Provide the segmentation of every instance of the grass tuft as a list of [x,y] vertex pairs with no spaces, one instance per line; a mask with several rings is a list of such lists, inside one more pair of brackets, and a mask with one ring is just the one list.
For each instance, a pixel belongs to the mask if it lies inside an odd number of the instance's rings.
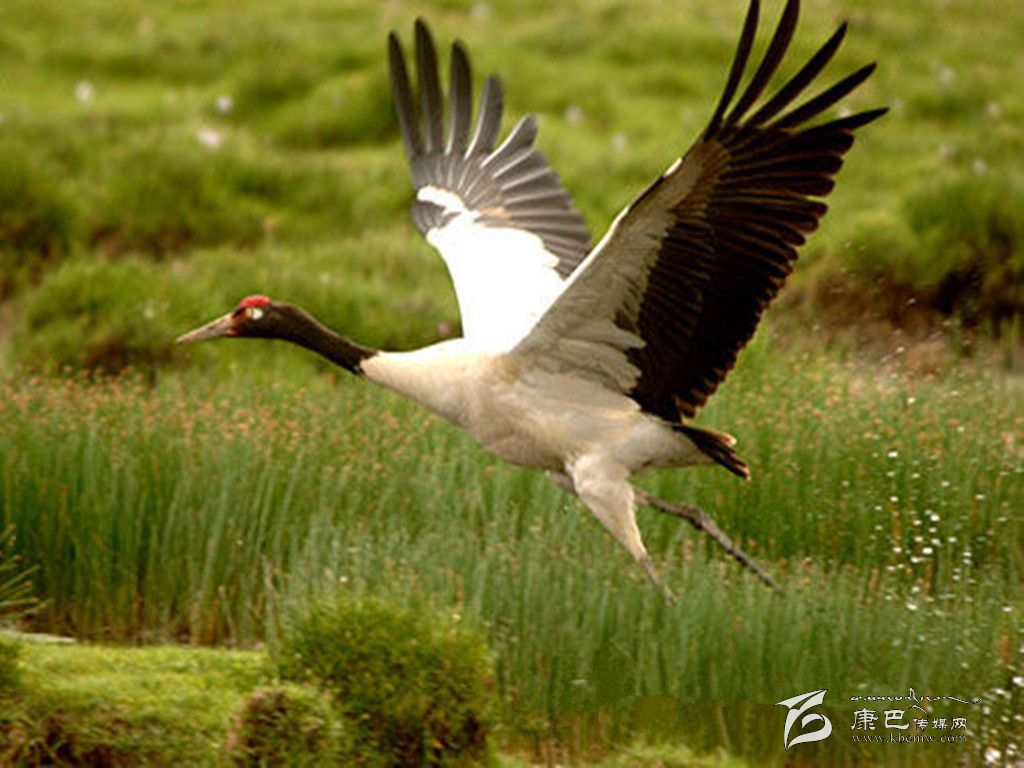
[[96,208],[89,213],[90,243],[109,253],[140,252],[155,259],[192,247],[206,246],[229,242],[238,245],[255,242],[262,233],[259,217],[250,205],[233,194],[213,149],[205,150],[197,143],[176,142],[172,145],[139,146],[115,158]]
[[360,761],[382,757],[386,763],[397,765],[449,765],[481,760],[488,754],[487,740],[492,717],[491,675],[486,646],[479,637],[457,626],[443,623],[426,613],[393,607],[375,599],[355,599],[339,594],[328,601],[320,600],[284,626],[275,656],[280,674],[286,678],[313,682],[329,690],[355,732],[354,760]]
[[79,211],[60,183],[54,179],[54,171],[40,158],[28,157],[22,148],[0,143],[0,300],[12,293],[20,277],[37,275],[45,266],[55,264],[69,253],[78,235]]
[[344,761],[344,729],[333,709],[328,696],[322,691],[311,687],[291,685],[280,685],[256,689],[247,698],[233,725],[225,743],[225,758],[232,766],[336,766]]

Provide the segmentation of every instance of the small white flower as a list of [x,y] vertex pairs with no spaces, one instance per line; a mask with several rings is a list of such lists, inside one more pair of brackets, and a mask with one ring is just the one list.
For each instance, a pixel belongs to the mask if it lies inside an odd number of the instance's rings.
[[579,105],[573,104],[566,108],[565,113],[565,119],[568,124],[573,125],[578,125],[582,123],[585,117],[583,109]]
[[76,100],[83,104],[92,102],[95,95],[95,90],[94,86],[91,82],[83,80],[78,82],[75,87],[74,93]]
[[217,111],[222,114],[229,113],[233,108],[234,104],[232,96],[226,94],[222,94],[216,97],[215,106]]
[[209,128],[200,128],[196,133],[196,137],[200,144],[209,149],[214,150],[219,149],[223,142],[223,136],[216,130]]

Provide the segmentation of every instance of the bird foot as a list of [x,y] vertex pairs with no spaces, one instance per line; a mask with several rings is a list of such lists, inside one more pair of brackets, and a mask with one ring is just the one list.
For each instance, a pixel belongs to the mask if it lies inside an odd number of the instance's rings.
[[[656,497],[639,488],[635,488],[635,496],[637,504],[655,509],[666,514],[684,519],[698,530],[707,534],[722,548],[742,565],[753,573],[764,583],[773,589],[780,591],[782,590],[761,565],[747,554],[727,536],[703,510],[696,506],[675,504]],[[653,582],[658,583],[655,577]]]
[[676,597],[669,587],[661,581],[650,557],[645,554],[637,560],[642,568],[649,582],[655,587],[661,590],[667,601],[671,603],[675,602]]

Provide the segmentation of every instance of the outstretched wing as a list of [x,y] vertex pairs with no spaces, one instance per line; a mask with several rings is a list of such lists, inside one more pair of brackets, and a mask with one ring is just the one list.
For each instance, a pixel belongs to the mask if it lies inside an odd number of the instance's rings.
[[884,114],[884,109],[861,112],[808,127],[807,123],[850,93],[870,75],[875,65],[866,66],[797,106],[795,102],[832,58],[846,32],[845,23],[777,93],[753,110],[791,42],[798,15],[799,0],[788,0],[766,54],[735,104],[734,99],[747,64],[758,23],[759,0],[752,0],[723,95],[706,129],[693,146],[617,218],[607,234],[567,282],[562,293],[512,353],[545,370],[572,370],[630,396],[646,411],[672,421],[693,415],[723,380],[754,331],[762,313],[791,271],[805,234],[815,230],[827,207],[819,200],[830,192],[844,155],[854,142],[853,131]]
[[475,127],[470,66],[466,52],[458,41],[452,46],[447,131],[435,47],[424,21],[415,21],[415,53],[419,90],[419,110],[414,100],[403,51],[395,33],[389,36],[390,71],[393,94],[416,193],[412,216],[418,228],[443,255],[454,283],[466,337],[486,346],[506,349],[531,327],[561,289],[563,282],[589,251],[590,235],[557,176],[533,147],[538,125],[532,116],[519,121],[502,144],[495,150],[503,109],[503,92],[499,81],[493,74],[485,81]]

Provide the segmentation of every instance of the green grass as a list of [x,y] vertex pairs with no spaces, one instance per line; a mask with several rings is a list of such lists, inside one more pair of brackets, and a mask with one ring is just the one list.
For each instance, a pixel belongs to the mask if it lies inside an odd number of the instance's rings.
[[[853,710],[838,697],[907,689],[984,697],[992,711],[972,717],[972,749],[1015,737],[1021,690],[1009,681],[1020,674],[1022,529],[1017,504],[1024,491],[1019,382],[968,370],[935,380],[786,350],[768,336],[755,345],[701,421],[735,431],[756,478],[748,485],[712,468],[655,475],[645,484],[669,498],[698,502],[777,574],[787,591],[776,597],[676,521],[645,515],[641,522],[650,549],[680,601],[669,605],[593,519],[540,476],[494,463],[453,428],[390,396],[337,376],[262,368],[259,345],[248,346],[249,364],[220,376],[161,377],[155,387],[124,379],[102,383],[33,379],[6,383],[0,405],[0,525],[12,523],[45,605],[37,619],[42,627],[87,637],[251,644],[287,605],[328,590],[377,595],[402,603],[424,600],[484,631],[492,647],[509,743],[528,749],[534,737],[577,755],[631,741],[637,733],[760,760],[779,758],[781,718],[773,703],[805,690],[829,687],[836,731],[846,732]],[[869,755],[840,738],[828,744],[830,759],[857,763]]]
[[[265,765],[337,766],[350,764],[348,722],[341,722],[323,689],[275,681],[263,652],[169,647],[126,648],[43,642],[28,635],[13,646],[0,635],[0,649],[18,647],[22,687],[4,690],[0,702],[0,758],[5,765],[188,766]],[[670,768],[743,768],[743,762],[720,751],[703,757],[680,745],[652,745],[638,742],[609,756],[599,764],[611,766],[661,765]],[[489,763],[506,768],[533,765],[522,755],[495,753]],[[363,754],[360,765],[390,765]]]
[[[408,257],[392,293],[424,309],[430,324],[409,323],[403,305],[346,319],[353,334],[410,343],[457,318],[442,268],[409,224],[409,181],[386,85],[384,37],[394,27],[408,40],[415,12],[429,18],[443,47],[460,35],[472,50],[477,74],[500,71],[507,86],[508,123],[531,110],[541,117],[540,147],[563,176],[596,235],[702,129],[721,90],[745,3],[578,2],[547,8],[534,3],[438,4],[427,8],[312,0],[284,5],[255,0],[233,5],[153,7],[138,0],[108,6],[91,0],[71,0],[39,12],[36,2],[10,0],[0,11],[0,295],[11,297],[0,313],[0,329],[16,338],[12,356],[38,370],[94,364],[113,369],[138,361],[169,366],[161,335],[131,327],[139,309],[135,290],[104,297],[75,351],[60,332],[26,320],[61,278],[60,263],[70,257],[150,262],[145,283],[158,286],[158,304],[212,315],[253,289],[287,300],[304,298],[324,273],[332,278],[311,309],[328,316],[338,304],[360,303],[365,275],[394,254]],[[1022,178],[1024,61],[1015,53],[1024,31],[1024,11],[1000,0],[890,3],[879,0],[820,0],[806,5],[786,75],[845,17],[851,31],[831,70],[835,77],[873,59],[881,64],[875,76],[849,100],[851,109],[891,105],[888,117],[864,131],[830,200],[832,212],[805,252],[787,298],[848,321],[867,311],[905,322],[907,302],[932,326],[947,318],[1002,334],[1024,310]],[[357,246],[359,268],[336,253]],[[774,19],[778,3],[767,4],[765,27]],[[66,315],[57,306],[52,322],[59,327]],[[303,288],[285,277],[300,272]]]
[[0,760],[9,765],[215,765],[235,713],[241,706],[247,693],[268,676],[263,655],[255,652],[175,648],[121,649],[32,643],[21,644],[21,691],[6,693],[0,707]]
[[[967,350],[973,324],[1007,338],[1006,367],[1019,366],[1022,301],[1024,104],[1024,10],[999,0],[807,1],[788,73],[846,17],[850,36],[831,70],[836,77],[872,59],[881,67],[850,107],[892,106],[889,116],[864,131],[830,199],[831,212],[805,251],[783,302],[812,311],[783,317],[762,335],[700,421],[735,433],[756,477],[747,485],[713,468],[651,476],[644,483],[668,498],[701,503],[787,586],[775,598],[678,522],[644,513],[645,539],[680,601],[666,605],[591,516],[539,477],[497,464],[449,426],[281,345],[223,343],[183,352],[169,340],[255,292],[298,303],[366,344],[406,349],[458,332],[458,315],[443,266],[410,225],[408,174],[387,97],[383,36],[394,27],[408,40],[415,13],[426,16],[443,46],[458,35],[467,42],[478,75],[498,70],[507,86],[508,124],[529,110],[540,114],[540,147],[560,172],[595,234],[701,130],[722,87],[745,3],[639,2],[370,4],[341,0],[184,4],[6,1],[0,8],[0,365],[0,527],[14,526],[17,553],[44,604],[32,620],[37,628],[111,641],[257,644],[294,603],[334,590],[433,606],[484,633],[491,647],[501,699],[502,744],[539,762],[601,757],[638,740],[673,744],[674,765],[719,748],[755,763],[783,761],[780,699],[825,686],[836,735],[824,745],[800,745],[793,760],[951,762],[956,748],[872,750],[849,741],[850,695],[915,690],[986,698],[987,712],[970,715],[969,755],[1020,744],[1022,613],[1023,394],[986,354],[950,372],[948,356],[924,361],[915,345],[885,364],[804,350],[824,344],[811,325],[838,316],[933,327],[946,318]],[[99,382],[66,369],[123,370],[134,374]],[[89,699],[53,693],[51,704],[97,703],[101,687]],[[622,764],[655,760],[640,746]],[[885,333],[888,351],[906,342]]]
[[352,739],[347,761],[358,764],[378,760],[385,765],[461,765],[485,762],[490,754],[489,740],[494,723],[494,685],[487,643],[463,624],[446,619],[442,621],[422,609],[399,608],[379,600],[351,599],[340,593],[292,611],[277,630],[272,659],[281,678],[319,685],[329,691],[335,707],[343,714]]

